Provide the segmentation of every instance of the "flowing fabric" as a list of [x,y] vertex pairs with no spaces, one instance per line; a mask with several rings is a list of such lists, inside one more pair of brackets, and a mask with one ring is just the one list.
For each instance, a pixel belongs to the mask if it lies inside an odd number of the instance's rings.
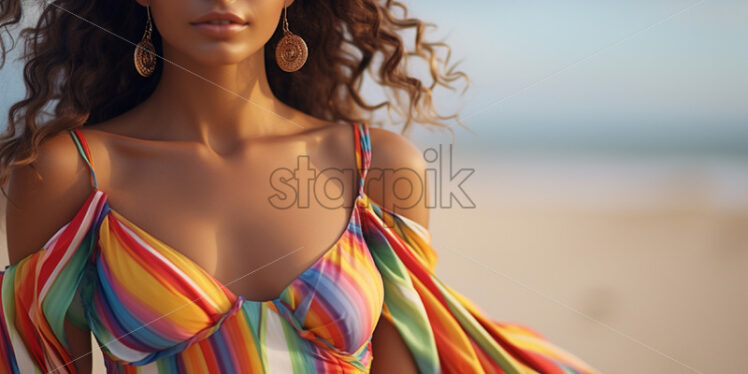
[[204,269],[109,206],[106,193],[97,188],[90,151],[79,129],[70,133],[91,171],[93,191],[72,220],[58,230],[41,249],[0,272],[2,307],[0,311],[0,373],[27,373],[48,372],[77,373],[64,328],[65,320],[92,332],[101,348],[108,373],[367,373],[373,360],[371,338],[378,321],[383,317],[397,328],[421,373],[595,373],[587,364],[554,345],[527,327],[493,321],[461,294],[444,284],[434,273],[437,256],[430,243],[430,232],[417,223],[378,206],[363,192],[363,182],[370,163],[371,149],[367,124],[353,124],[360,186],[347,227],[339,239],[275,298],[262,301],[236,295]]

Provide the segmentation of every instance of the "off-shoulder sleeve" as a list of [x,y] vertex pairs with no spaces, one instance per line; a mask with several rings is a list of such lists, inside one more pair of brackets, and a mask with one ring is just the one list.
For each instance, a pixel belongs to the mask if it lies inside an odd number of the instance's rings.
[[362,229],[365,239],[383,279],[385,292],[382,316],[394,325],[403,338],[422,373],[541,373],[545,374],[596,373],[595,370],[573,355],[554,345],[528,327],[494,321],[468,299],[442,282],[434,273],[437,256],[431,245],[431,236],[427,229],[415,222],[368,201],[362,220]]
[[25,257],[16,264],[6,266],[0,276],[2,307],[0,311],[0,373],[77,373],[63,327],[66,319],[81,328],[87,329],[85,314],[77,290],[85,271],[90,264],[96,233],[92,228],[96,226],[102,206],[101,193],[93,193],[72,220],[58,230],[41,249]]

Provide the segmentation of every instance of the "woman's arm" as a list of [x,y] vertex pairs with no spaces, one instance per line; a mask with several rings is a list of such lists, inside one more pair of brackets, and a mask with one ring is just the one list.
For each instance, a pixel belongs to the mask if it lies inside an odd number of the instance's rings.
[[370,373],[375,374],[380,374],[401,373],[405,374],[418,373],[417,367],[408,349],[396,328],[388,321],[382,317],[379,321],[372,337],[372,347],[373,359]]
[[[370,128],[372,159],[365,186],[366,192],[370,199],[379,205],[406,217],[428,228],[429,212],[426,206],[428,190],[424,176],[426,165],[420,152],[411,142],[401,135],[382,129]],[[409,350],[397,329],[382,316],[378,322],[372,338],[372,347],[373,357],[371,374],[400,373],[404,374],[419,373],[416,364]]]
[[[41,146],[39,156],[33,164],[34,168],[28,165],[13,168],[6,190],[8,195],[6,218],[7,245],[10,263],[15,264],[24,258],[40,250],[53,235],[64,225],[72,219],[91,191],[87,169],[77,152],[75,145],[67,131],[48,139]],[[74,363],[79,373],[92,373],[90,330],[81,330],[66,319],[65,329],[69,344],[71,356],[77,359]]]

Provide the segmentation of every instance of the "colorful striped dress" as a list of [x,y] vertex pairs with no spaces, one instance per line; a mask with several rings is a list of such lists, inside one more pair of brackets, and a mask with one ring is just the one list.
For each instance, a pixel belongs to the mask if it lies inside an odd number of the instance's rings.
[[0,311],[0,373],[77,372],[64,331],[65,320],[92,332],[103,353],[107,373],[368,373],[372,363],[372,334],[381,317],[396,326],[421,373],[593,373],[593,369],[528,328],[494,321],[463,296],[440,281],[434,272],[437,256],[430,244],[430,233],[421,225],[371,202],[363,190],[371,154],[369,131],[366,123],[353,123],[360,188],[346,229],[338,241],[272,300],[256,301],[234,294],[206,270],[127,219],[109,206],[106,193],[98,188],[86,139],[77,128],[70,133],[90,171],[93,190],[72,220],[59,229],[42,248],[0,272],[2,307]]

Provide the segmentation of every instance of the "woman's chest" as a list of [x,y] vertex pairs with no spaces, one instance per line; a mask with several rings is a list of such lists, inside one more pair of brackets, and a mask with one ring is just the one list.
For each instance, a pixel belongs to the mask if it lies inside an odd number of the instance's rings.
[[[351,220],[356,199],[353,179],[326,175],[304,180],[301,174],[285,173],[288,169],[280,167],[285,162],[258,166],[253,170],[230,177],[223,175],[215,168],[198,167],[194,170],[178,170],[174,167],[164,167],[165,171],[160,173],[151,165],[138,172],[138,177],[120,177],[115,180],[128,180],[128,183],[113,183],[105,188],[111,209],[152,238],[179,252],[225,284],[231,282],[230,289],[235,293],[257,300],[266,300],[278,295],[282,288],[320,257],[343,236]],[[324,188],[315,187],[315,182],[321,183]],[[275,176],[277,169],[283,177]]]

